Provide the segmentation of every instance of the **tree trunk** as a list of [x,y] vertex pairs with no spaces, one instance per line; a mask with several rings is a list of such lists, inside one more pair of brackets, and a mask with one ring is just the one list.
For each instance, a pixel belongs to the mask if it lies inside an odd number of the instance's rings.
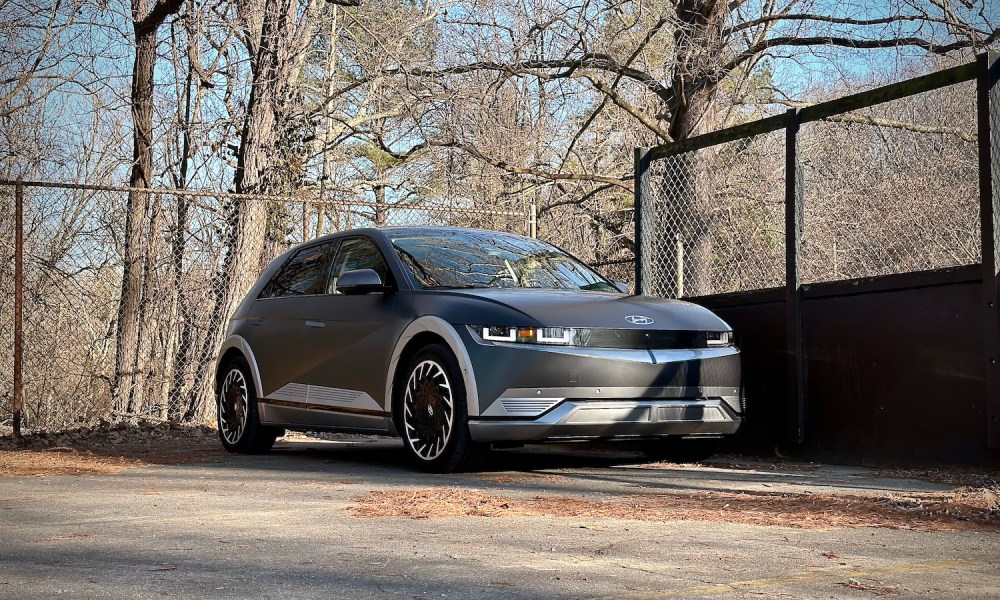
[[[712,162],[704,160],[711,150],[703,150],[671,158],[665,180],[651,181],[648,190],[654,191],[663,205],[660,209],[659,235],[665,242],[659,247],[657,261],[648,256],[651,277],[658,279],[657,287],[667,296],[694,296],[712,293],[712,261],[714,246],[710,200],[714,190],[707,188],[708,180],[705,176]],[[711,0],[683,0],[677,5],[676,13],[679,24],[674,34],[676,52],[672,88],[675,100],[671,109],[670,136],[677,142],[715,128],[714,98],[718,88],[719,57],[722,51],[722,29],[726,19],[727,3]]]
[[144,367],[140,362],[139,349],[143,272],[146,261],[145,236],[149,211],[149,194],[140,188],[149,188],[152,180],[154,71],[156,59],[157,32],[164,19],[180,10],[182,0],[159,0],[150,11],[147,0],[133,0],[132,11],[136,49],[133,70],[131,97],[133,124],[133,160],[129,184],[131,188],[138,188],[129,193],[127,202],[123,262],[123,276],[118,315],[115,369],[112,384],[114,408],[117,413],[129,412],[136,402],[136,394],[141,391],[140,373]]
[[[383,227],[386,225],[388,213],[388,208],[386,202],[386,189],[384,185],[376,185],[373,189],[375,197],[374,218],[375,227]],[[381,178],[381,173],[377,176]]]
[[[127,412],[134,403],[138,366],[139,318],[144,257],[144,237],[149,207],[149,196],[146,192],[134,190],[128,195],[123,258],[123,277],[119,307],[116,355],[113,394],[116,412]],[[134,7],[136,50],[133,72],[131,97],[133,121],[133,162],[129,184],[131,188],[150,188],[152,165],[152,110],[153,74],[156,57],[156,29],[143,26],[140,15],[146,11],[143,0],[137,0],[138,6]]]
[[[326,207],[324,203],[326,199],[326,184],[330,176],[330,166],[331,158],[330,145],[333,139],[332,133],[336,123],[332,115],[332,108],[327,106],[325,110],[327,111],[322,139],[322,160],[319,195],[320,202],[317,211],[316,237],[323,236]],[[332,98],[336,89],[336,81],[338,25],[339,9],[334,5],[331,22],[330,37],[330,45],[327,58],[327,77],[326,98]]]
[[[236,192],[246,194],[268,194],[274,192],[273,184],[275,179],[269,168],[272,157],[276,156],[291,65],[295,10],[291,0],[266,0],[250,96],[238,154],[235,181]],[[225,257],[216,284],[218,293],[211,321],[212,328],[206,337],[202,355],[209,358],[221,344],[230,315],[259,275],[264,257],[265,230],[267,223],[267,203],[258,200],[238,199],[231,207]],[[213,388],[211,361],[205,361],[201,368],[196,389],[185,415],[186,420],[197,418],[206,408]]]
[[157,402],[154,391],[155,379],[155,339],[162,334],[160,315],[155,306],[156,294],[156,262],[159,251],[159,234],[162,214],[159,197],[150,195],[148,222],[148,229],[145,234],[147,247],[143,250],[142,282],[139,306],[139,315],[137,332],[138,340],[133,388],[134,392],[131,396],[128,405],[128,414],[133,415],[144,414],[148,408]]
[[[184,286],[183,268],[188,225],[189,202],[185,196],[179,194],[176,198],[175,228],[171,246],[171,262],[173,273],[173,283],[169,309],[174,325],[171,329],[172,338],[166,355],[165,382],[170,387],[166,389],[166,418],[174,423],[183,417],[185,384],[190,382],[187,376],[190,369],[193,342],[190,319],[186,318],[188,312]],[[200,118],[200,109],[205,87],[198,84],[196,94],[191,93],[195,74],[195,64],[200,61],[199,37],[200,33],[200,21],[193,9],[193,2],[189,1],[189,11],[186,26],[188,42],[188,70],[185,78],[181,152],[177,188],[186,190],[191,159],[193,152],[191,130],[192,124]]]

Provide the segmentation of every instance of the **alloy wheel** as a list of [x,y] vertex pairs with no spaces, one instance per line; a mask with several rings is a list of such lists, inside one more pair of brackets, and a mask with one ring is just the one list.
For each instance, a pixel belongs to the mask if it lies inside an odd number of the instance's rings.
[[235,444],[239,441],[247,426],[248,407],[248,392],[246,379],[241,370],[233,367],[228,373],[221,387],[218,401],[219,427],[225,441],[231,444]]
[[434,360],[424,360],[416,365],[409,376],[404,394],[403,411],[403,420],[407,442],[419,458],[430,462],[440,456],[447,446],[452,434],[455,416],[455,409],[452,388],[444,368]]

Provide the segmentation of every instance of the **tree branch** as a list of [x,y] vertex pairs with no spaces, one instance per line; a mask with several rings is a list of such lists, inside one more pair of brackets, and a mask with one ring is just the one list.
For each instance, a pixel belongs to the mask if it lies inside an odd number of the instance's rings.
[[760,25],[782,21],[812,21],[825,23],[866,27],[903,22],[919,21],[952,24],[951,21],[933,18],[928,15],[894,15],[882,18],[870,19],[857,19],[810,13],[788,14],[780,14],[767,15],[737,24],[724,30],[722,35],[728,36]]
[[[407,75],[425,77],[438,77],[482,71],[494,71],[513,75],[532,74],[536,71],[545,70],[562,69],[563,72],[548,76],[552,78],[571,78],[575,71],[582,68],[616,73],[624,77],[638,82],[667,102],[673,97],[672,91],[650,75],[638,69],[623,65],[610,55],[599,53],[587,53],[578,58],[546,59],[529,60],[510,63],[501,63],[489,61],[483,61],[438,69],[430,69],[416,68],[412,69],[396,68],[383,70],[381,75]],[[365,81],[359,81],[350,85],[347,89],[362,85]]]
[[[879,49],[905,47],[917,47],[936,54],[946,54],[955,50],[973,47],[974,43],[968,40],[961,40],[946,44],[938,44],[928,39],[916,37],[905,37],[874,39],[864,39],[834,36],[797,37],[792,36],[780,36],[760,41],[739,54],[721,68],[722,73],[728,73],[753,56],[770,48],[782,47],[831,46],[860,49]],[[996,29],[977,45],[984,46],[1000,39],[1000,29]]]
[[599,80],[586,74],[582,74],[581,77],[586,78],[597,90],[601,92],[615,104],[624,110],[666,142],[670,142],[674,141],[668,132],[657,124],[654,119],[651,118],[622,98],[620,94],[610,86]]
[[158,0],[147,16],[135,24],[136,30],[146,30],[155,29],[159,27],[167,17],[178,12],[185,0]]
[[430,141],[429,144],[440,147],[453,147],[458,148],[469,154],[490,165],[513,174],[530,175],[542,179],[553,181],[584,181],[608,184],[619,187],[629,192],[633,192],[632,178],[631,174],[617,178],[591,174],[558,172],[554,173],[536,168],[511,165],[505,161],[489,157],[472,146],[457,141],[443,142]]

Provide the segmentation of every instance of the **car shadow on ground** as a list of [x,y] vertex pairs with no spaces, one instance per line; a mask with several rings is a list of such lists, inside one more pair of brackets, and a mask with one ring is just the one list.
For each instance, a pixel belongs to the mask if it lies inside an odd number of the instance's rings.
[[238,457],[215,463],[220,468],[247,468],[264,477],[262,471],[314,473],[318,479],[329,478],[332,474],[349,475],[355,483],[406,485],[447,485],[482,488],[514,488],[541,493],[620,492],[630,489],[656,493],[705,491],[736,492],[752,489],[792,492],[800,488],[804,491],[843,490],[894,492],[932,491],[940,486],[912,480],[876,478],[873,471],[858,468],[821,466],[812,464],[787,462],[779,465],[751,457],[725,457],[692,464],[651,463],[643,454],[627,444],[615,445],[611,449],[583,444],[561,445],[531,445],[515,449],[494,450],[483,468],[477,472],[440,475],[423,473],[411,465],[399,439],[321,442],[281,441],[268,456]]
[[[639,452],[627,447],[617,451],[593,449],[584,443],[569,447],[562,445],[531,445],[513,449],[500,449],[491,451],[479,472],[488,473],[511,471],[532,471],[558,469],[591,468],[605,468],[624,465],[642,465],[650,462]],[[279,442],[271,454],[290,456],[301,456],[333,461],[346,461],[375,466],[419,472],[410,462],[399,439],[378,439],[376,440],[323,442]]]
[[[142,466],[160,466],[174,470],[179,477],[187,472],[183,465],[227,473],[225,477],[251,477],[272,480],[277,485],[287,473],[323,484],[338,476],[357,484],[377,486],[440,486],[444,484],[487,489],[505,488],[548,494],[585,490],[595,493],[633,493],[712,492],[737,492],[746,490],[796,492],[875,490],[882,492],[940,491],[943,487],[910,480],[879,478],[876,470],[811,464],[764,457],[720,456],[702,463],[689,464],[651,463],[635,443],[617,442],[542,444],[492,451],[485,466],[476,473],[437,475],[419,472],[409,461],[399,438],[343,435],[326,435],[320,438],[294,434],[280,440],[270,454],[250,456],[225,453],[215,431],[207,428],[157,429],[147,431],[98,431],[80,438],[71,432],[50,439],[30,439],[0,457],[8,462],[7,476],[112,474]],[[0,461],[0,477],[5,473]]]

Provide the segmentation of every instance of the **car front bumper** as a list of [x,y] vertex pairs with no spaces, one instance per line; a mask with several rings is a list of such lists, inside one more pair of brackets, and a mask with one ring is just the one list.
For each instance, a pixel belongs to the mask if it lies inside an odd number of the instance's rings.
[[481,442],[632,438],[666,436],[718,436],[735,433],[742,420],[722,399],[698,400],[661,400],[637,399],[633,400],[564,400],[541,416],[528,420],[506,419],[488,419],[470,420],[469,425],[472,438]]
[[668,436],[720,436],[737,432],[744,411],[739,350],[734,347],[665,350],[613,349],[483,343],[466,332],[465,341],[474,370],[478,396],[478,410],[469,410],[470,432],[474,440],[482,442],[628,438]]

